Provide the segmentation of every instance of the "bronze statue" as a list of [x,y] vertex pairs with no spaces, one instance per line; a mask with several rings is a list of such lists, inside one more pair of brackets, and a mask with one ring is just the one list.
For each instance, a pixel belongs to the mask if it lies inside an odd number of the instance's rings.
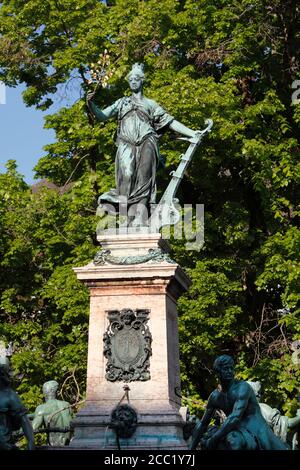
[[[214,369],[220,381],[220,387],[213,391],[209,398],[206,410],[201,422],[197,424],[192,436],[192,440],[191,449],[195,449],[200,441],[201,443],[201,448],[212,450],[266,450],[270,449],[279,450],[288,450],[287,446],[276,436],[275,436],[262,416],[258,402],[252,389],[248,383],[244,381],[240,381],[234,378],[234,362],[231,356],[223,355],[217,358],[214,363]],[[221,410],[225,413],[227,417],[220,427],[214,426],[208,429],[211,420],[214,416],[217,410]]]
[[31,424],[27,416],[27,410],[23,405],[17,393],[11,388],[10,383],[8,370],[6,366],[0,364],[0,450],[13,450],[18,448],[13,442],[13,431],[18,431],[21,427],[28,442],[28,450],[32,450],[35,448],[34,441],[34,436]]
[[[170,129],[196,141],[202,135],[204,131],[194,131],[177,121],[153,100],[146,98],[143,94],[143,86],[145,78],[143,64],[135,63],[127,76],[132,95],[120,98],[110,106],[102,110],[97,107],[93,101],[94,93],[92,92],[87,95],[87,105],[92,114],[100,121],[105,121],[114,117],[118,119],[118,126],[116,143],[117,147],[116,162],[116,187],[98,197],[100,205],[109,212],[114,213],[118,212],[122,204],[128,209],[129,225],[135,227],[148,226],[148,216],[152,211],[151,207],[156,203],[156,172],[159,159],[159,152],[158,139],[161,134]],[[114,211],[108,208],[114,207]]]
[[277,436],[283,441],[288,443],[290,447],[294,450],[298,450],[298,430],[300,427],[300,409],[298,409],[295,416],[291,418],[287,416],[282,415],[278,409],[272,407],[265,403],[261,403],[261,382],[259,381],[251,382],[253,381],[247,381],[252,388],[259,403],[260,408],[263,416],[266,421],[276,436]]
[[[45,403],[36,408],[32,424],[34,430],[38,430],[42,427],[69,429],[70,424],[72,417],[71,409],[69,403],[61,400],[56,399],[56,395],[58,387],[58,383],[53,380],[46,382],[43,386],[43,391],[45,398]],[[63,446],[68,444],[70,439],[70,432],[49,432],[49,443],[53,446]]]

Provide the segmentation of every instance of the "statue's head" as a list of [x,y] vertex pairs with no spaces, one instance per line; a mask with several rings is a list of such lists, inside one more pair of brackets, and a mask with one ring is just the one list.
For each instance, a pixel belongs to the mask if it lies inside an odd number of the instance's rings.
[[55,380],[50,380],[52,381],[45,382],[43,385],[43,393],[46,398],[54,398],[56,397],[56,393],[59,385]]
[[234,361],[232,357],[228,355],[222,355],[217,357],[215,361],[214,360],[213,368],[218,377],[222,380],[232,380],[234,377]]
[[258,401],[260,401],[261,397],[261,382],[259,381],[247,381],[247,382],[251,387],[253,390]]
[[145,79],[144,68],[144,64],[138,63],[133,64],[133,65],[131,70],[127,76],[127,78],[131,91],[136,92],[142,90]]

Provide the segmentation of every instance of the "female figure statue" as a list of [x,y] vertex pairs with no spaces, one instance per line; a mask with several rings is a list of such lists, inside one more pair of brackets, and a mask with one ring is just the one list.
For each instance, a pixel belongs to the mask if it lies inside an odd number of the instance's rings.
[[87,103],[90,110],[98,121],[105,121],[116,116],[118,120],[118,127],[116,143],[117,147],[116,160],[116,188],[109,191],[99,197],[99,202],[105,209],[109,204],[118,210],[121,204],[127,205],[129,219],[129,225],[136,227],[146,226],[152,204],[156,203],[156,172],[159,155],[158,137],[169,128],[174,131],[191,138],[196,137],[200,131],[195,131],[178,122],[153,100],[146,98],[143,94],[144,75],[143,64],[135,63],[127,77],[132,94],[130,97],[122,97],[105,109],[99,109],[93,101],[94,93],[89,93],[87,97]]

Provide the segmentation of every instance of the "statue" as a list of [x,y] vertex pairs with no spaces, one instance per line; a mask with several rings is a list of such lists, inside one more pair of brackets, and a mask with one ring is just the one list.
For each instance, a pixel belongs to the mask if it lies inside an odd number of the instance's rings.
[[88,93],[87,98],[87,104],[90,111],[97,120],[106,122],[109,118],[118,117],[118,126],[116,143],[117,147],[116,160],[116,188],[102,194],[99,198],[99,203],[107,212],[117,214],[123,205],[128,211],[128,225],[134,227],[143,227],[148,226],[149,217],[156,202],[156,172],[159,155],[158,137],[168,129],[170,129],[187,137],[196,145],[205,131],[195,131],[178,122],[153,100],[146,98],[143,94],[143,86],[145,78],[143,64],[135,63],[127,77],[132,94],[130,97],[125,96],[117,100],[110,106],[104,109],[99,109],[93,101],[94,92]]
[[[192,440],[191,449],[195,449],[200,441],[202,449],[214,450],[288,450],[287,446],[278,437],[274,435],[266,422],[262,416],[258,402],[252,389],[248,383],[244,381],[240,381],[234,378],[234,362],[231,356],[225,355],[217,357],[214,363],[214,369],[220,381],[220,387],[213,391],[209,398],[206,410],[201,422],[197,424],[192,436]],[[211,420],[217,410],[221,410],[225,413],[227,417],[220,427],[216,426],[208,429]]]
[[27,410],[23,405],[17,393],[11,388],[10,383],[8,370],[5,365],[0,364],[0,450],[13,450],[18,448],[13,442],[13,437],[12,435],[13,431],[17,431],[21,427],[28,442],[28,450],[32,450],[35,448],[34,441],[34,436],[31,424],[27,416]]
[[[70,423],[72,418],[72,414],[70,410],[70,404],[64,401],[56,399],[56,394],[58,387],[58,383],[53,380],[46,382],[43,386],[43,391],[45,398],[45,403],[36,408],[32,424],[34,430],[37,430],[42,427],[57,428],[61,428],[67,430],[69,430]],[[68,444],[70,440],[70,432],[49,432],[49,442],[51,446],[64,446]]]
[[298,434],[297,430],[300,426],[300,409],[297,410],[296,416],[292,418],[282,415],[278,409],[272,408],[265,403],[260,403],[261,397],[261,382],[259,381],[254,382],[248,381],[249,384],[252,388],[259,403],[262,415],[271,428],[274,434],[279,437],[282,441],[287,442],[294,451],[298,448]]

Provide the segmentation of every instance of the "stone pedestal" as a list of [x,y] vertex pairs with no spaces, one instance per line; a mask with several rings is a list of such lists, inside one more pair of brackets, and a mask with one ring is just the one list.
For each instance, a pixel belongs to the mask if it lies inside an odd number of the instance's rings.
[[[150,311],[148,325],[152,338],[150,364],[150,379],[145,381],[131,381],[126,383],[129,387],[129,403],[137,412],[138,426],[132,437],[120,439],[121,449],[187,449],[182,433],[183,421],[179,413],[180,399],[177,394],[180,390],[179,351],[177,313],[177,299],[190,286],[190,280],[178,264],[172,263],[166,254],[168,247],[159,234],[141,234],[105,235],[99,239],[108,261],[103,258],[101,266],[91,263],[84,267],[74,268],[77,278],[90,288],[90,312],[87,381],[87,394],[85,406],[78,413],[73,423],[76,432],[70,446],[76,448],[117,449],[116,433],[110,426],[112,412],[124,395],[124,381],[108,381],[105,376],[107,361],[104,355],[104,347],[103,336],[109,327],[108,311],[127,309],[146,309]],[[132,256],[140,256],[144,262],[137,264],[113,264],[119,261],[127,263],[133,260]],[[158,253],[160,249],[162,255],[147,261],[149,253]]]

